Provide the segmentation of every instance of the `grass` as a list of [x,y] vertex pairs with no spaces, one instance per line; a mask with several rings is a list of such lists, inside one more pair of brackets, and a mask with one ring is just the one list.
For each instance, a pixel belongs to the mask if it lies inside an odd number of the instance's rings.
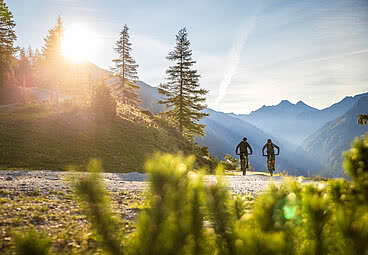
[[101,159],[106,172],[119,172],[142,171],[144,160],[157,151],[172,152],[185,151],[189,144],[172,131],[159,126],[153,117],[148,123],[147,116],[142,117],[142,122],[136,120],[141,117],[134,115],[134,122],[123,116],[117,117],[110,123],[97,123],[88,111],[79,109],[57,114],[56,109],[48,105],[34,105],[32,106],[22,106],[0,109],[0,169],[33,169],[64,170],[71,165],[79,167],[84,170],[82,166],[86,166],[90,159]]

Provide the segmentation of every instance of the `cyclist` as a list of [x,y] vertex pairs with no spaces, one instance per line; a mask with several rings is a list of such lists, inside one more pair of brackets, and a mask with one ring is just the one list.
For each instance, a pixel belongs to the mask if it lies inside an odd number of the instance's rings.
[[[252,149],[250,145],[248,144],[247,139],[245,136],[240,143],[237,146],[235,151],[237,155],[240,155],[241,165],[241,170],[243,173],[243,175],[246,175],[246,169],[247,169],[249,165],[248,156],[248,147],[250,152],[249,156],[250,155],[252,155]],[[240,153],[238,153],[238,152],[240,148]]]
[[[266,144],[263,146],[262,150],[262,154],[263,156],[267,156],[267,166],[271,176],[273,176],[273,171],[275,171],[275,155],[279,155],[280,149],[276,144],[273,144],[271,139],[268,139]],[[267,147],[267,155],[264,154],[264,151]],[[277,154],[275,154],[275,150],[274,152],[275,147],[277,150]]]

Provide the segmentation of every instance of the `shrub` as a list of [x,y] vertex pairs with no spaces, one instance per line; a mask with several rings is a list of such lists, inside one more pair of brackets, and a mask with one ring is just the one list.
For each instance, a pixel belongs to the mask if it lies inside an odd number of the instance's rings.
[[51,245],[51,241],[43,236],[32,229],[23,235],[19,234],[15,236],[16,248],[16,254],[19,255],[45,255],[49,254],[50,247]]
[[223,161],[221,161],[221,163],[227,171],[228,170],[236,170],[239,164],[239,160],[233,157],[229,154],[225,154],[227,155],[225,156]]

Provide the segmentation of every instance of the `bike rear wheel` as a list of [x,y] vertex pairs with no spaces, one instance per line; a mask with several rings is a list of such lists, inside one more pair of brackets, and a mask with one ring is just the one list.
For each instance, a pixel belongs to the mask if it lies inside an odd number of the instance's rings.
[[242,160],[241,158],[241,169],[243,173],[243,175],[246,175],[247,165],[248,165],[248,161],[246,157],[245,156]]

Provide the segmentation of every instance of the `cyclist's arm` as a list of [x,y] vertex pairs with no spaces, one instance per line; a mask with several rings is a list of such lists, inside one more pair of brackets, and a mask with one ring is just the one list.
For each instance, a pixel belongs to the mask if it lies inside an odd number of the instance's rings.
[[264,145],[262,149],[262,155],[266,155],[264,153],[264,151],[267,145]]
[[240,148],[240,143],[239,143],[236,148],[235,152],[237,153],[235,154],[238,154],[239,146]]
[[279,145],[278,147],[275,143],[274,145],[277,150],[277,156],[280,152],[280,150]]
[[250,154],[253,154],[253,151],[250,145],[248,143],[248,147],[250,151]]

